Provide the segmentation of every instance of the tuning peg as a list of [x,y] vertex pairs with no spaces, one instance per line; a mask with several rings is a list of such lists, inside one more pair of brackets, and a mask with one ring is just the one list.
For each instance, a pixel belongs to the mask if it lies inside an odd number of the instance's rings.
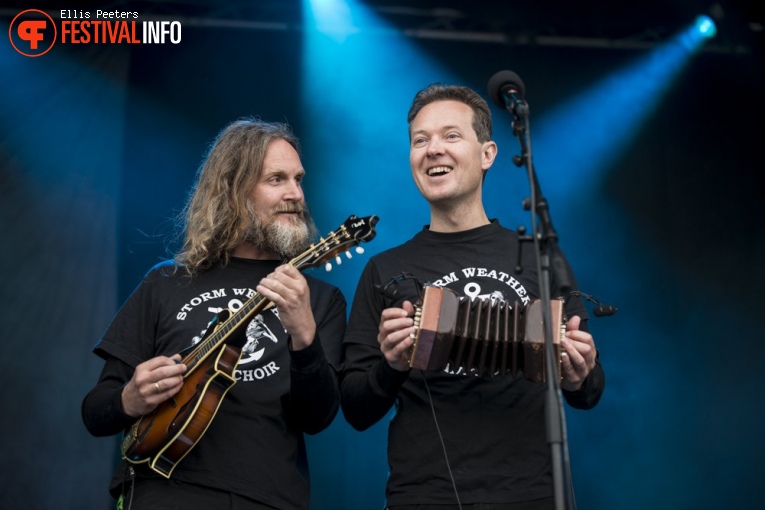
[[335,259],[335,261],[337,265],[341,265],[342,263],[342,259],[338,256],[336,256]]
[[348,259],[352,259],[352,254],[348,251],[346,251],[344,252],[346,256]]
[[363,254],[364,252],[364,248],[360,246],[357,246],[356,249],[355,249],[358,254]]
[[328,262],[327,262],[325,266],[325,271],[330,272],[332,269],[332,264]]

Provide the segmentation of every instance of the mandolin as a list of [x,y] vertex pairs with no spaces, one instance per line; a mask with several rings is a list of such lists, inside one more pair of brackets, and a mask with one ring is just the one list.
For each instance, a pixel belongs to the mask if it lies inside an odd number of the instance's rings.
[[[183,355],[182,361],[187,367],[182,388],[175,396],[163,402],[150,413],[139,418],[124,436],[121,445],[122,458],[133,464],[148,463],[149,468],[169,479],[173,470],[200,440],[215,416],[226,394],[235,383],[234,371],[240,359],[246,339],[242,332],[255,316],[272,305],[271,301],[256,293],[235,312],[224,310],[216,315],[203,339]],[[358,253],[364,252],[359,244],[373,239],[376,234],[374,228],[379,218],[374,215],[362,218],[352,215],[337,229],[311,246],[304,252],[288,262],[299,270],[326,264],[327,271],[331,269],[331,259],[335,258],[337,265],[341,262],[339,255],[343,252],[350,258],[349,248],[355,246]]]

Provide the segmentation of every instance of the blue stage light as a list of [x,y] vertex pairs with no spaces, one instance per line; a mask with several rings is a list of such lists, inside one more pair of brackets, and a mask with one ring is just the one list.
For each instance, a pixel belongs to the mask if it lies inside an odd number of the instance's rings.
[[699,15],[696,19],[695,27],[702,36],[706,38],[713,38],[716,34],[716,24],[709,16],[705,15]]

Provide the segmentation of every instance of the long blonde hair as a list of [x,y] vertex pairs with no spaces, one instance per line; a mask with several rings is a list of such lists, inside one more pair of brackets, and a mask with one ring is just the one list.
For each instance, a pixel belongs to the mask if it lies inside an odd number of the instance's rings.
[[248,226],[247,202],[250,194],[261,174],[266,151],[271,142],[282,139],[289,143],[300,153],[299,142],[289,125],[281,123],[269,123],[249,116],[230,123],[217,136],[197,173],[196,181],[190,192],[186,205],[179,215],[177,223],[183,239],[183,244],[174,258],[176,264],[183,266],[190,276],[205,270],[216,264],[227,265],[231,251],[244,241],[245,230]]

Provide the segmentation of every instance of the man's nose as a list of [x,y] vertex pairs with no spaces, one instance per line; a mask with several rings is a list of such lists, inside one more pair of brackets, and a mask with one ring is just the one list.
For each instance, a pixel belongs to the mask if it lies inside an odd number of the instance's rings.
[[429,156],[442,154],[444,151],[444,147],[443,142],[439,137],[434,137],[429,140],[427,148],[427,153]]
[[295,180],[291,180],[288,185],[284,196],[285,200],[294,201],[302,201],[304,196],[303,192],[302,185],[299,181]]

